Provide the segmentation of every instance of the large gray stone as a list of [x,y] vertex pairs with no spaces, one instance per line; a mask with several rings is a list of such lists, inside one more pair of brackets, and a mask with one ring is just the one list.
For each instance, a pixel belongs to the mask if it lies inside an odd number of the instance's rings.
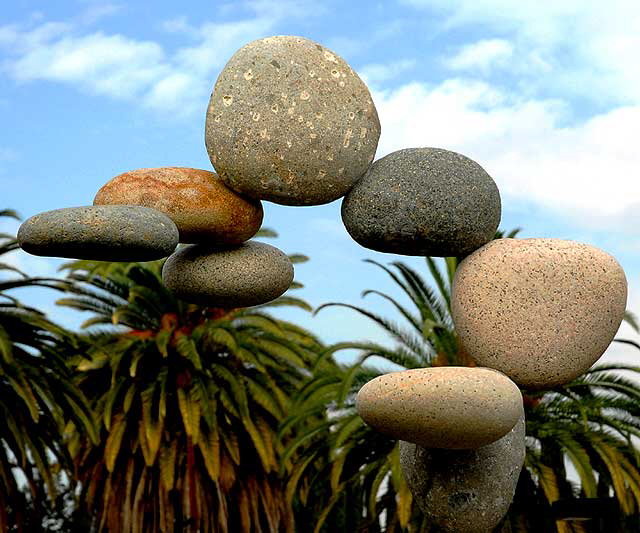
[[319,44],[304,38],[292,36],[275,36],[251,42],[236,52],[219,75],[212,93],[206,117],[205,141],[211,161],[220,177],[231,188],[252,197],[287,205],[315,205],[327,203],[343,196],[364,173],[373,160],[380,133],[380,125],[376,110],[366,85],[342,58]]
[[230,308],[252,306],[268,302],[283,294],[289,287],[293,279],[293,267],[288,257],[279,249],[264,243],[253,241],[248,241],[238,246],[210,246],[198,244],[185,246],[168,258],[163,268],[162,275],[164,283],[177,297],[186,301],[206,306]]
[[429,533],[490,533],[506,514],[514,496],[517,483],[525,458],[525,422],[523,414],[515,427],[498,441],[475,450],[428,449],[408,442],[400,441],[400,459],[403,472],[417,504],[421,507],[431,525]]
[[500,370],[521,386],[535,389],[550,388],[569,382],[583,373],[603,354],[613,339],[623,318],[627,300],[627,281],[622,267],[610,254],[590,245],[558,239],[533,238],[529,239],[496,239],[463,260],[455,273],[451,297],[452,315],[456,331],[465,350],[478,364]]
[[347,230],[353,239],[363,246],[378,251],[396,254],[430,256],[465,256],[493,238],[500,221],[501,201],[497,185],[479,164],[458,153],[436,148],[411,148],[394,152],[376,161],[345,197],[342,204],[342,219]]
[[22,250],[34,255],[108,261],[150,261],[166,257],[174,251],[178,243],[178,231],[173,221],[163,213],[147,207],[117,205],[67,208],[45,212],[31,217],[21,225],[17,237]]
[[523,413],[522,395],[517,385],[502,373],[489,368],[445,366],[441,367],[414,369],[389,373],[371,380],[360,389],[356,401],[357,411],[365,422],[381,432],[393,437],[431,448],[466,449],[477,448],[498,440],[512,429]]

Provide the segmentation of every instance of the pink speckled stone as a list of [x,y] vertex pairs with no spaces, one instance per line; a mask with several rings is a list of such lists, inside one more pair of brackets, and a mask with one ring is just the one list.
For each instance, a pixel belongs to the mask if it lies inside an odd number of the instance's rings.
[[492,241],[469,256],[458,267],[452,289],[452,313],[456,330],[465,349],[481,365],[501,370],[520,385],[530,388],[547,388],[567,383],[587,370],[602,355],[613,339],[620,325],[626,305],[627,283],[623,269],[612,256],[595,247],[573,241],[537,239],[500,239]]
[[367,424],[381,432],[396,438],[430,448],[471,449],[486,445],[499,439],[512,429],[523,413],[522,397],[519,389],[506,375],[491,369],[475,367],[435,367],[390,373],[376,378],[364,385],[359,392],[356,401],[357,411]]

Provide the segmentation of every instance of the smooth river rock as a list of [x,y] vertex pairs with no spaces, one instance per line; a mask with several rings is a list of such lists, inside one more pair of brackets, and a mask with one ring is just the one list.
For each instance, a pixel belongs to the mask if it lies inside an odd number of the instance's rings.
[[215,173],[199,169],[174,167],[139,169],[123,173],[112,179],[101,188],[94,199],[94,205],[120,204],[145,206],[153,208],[164,213],[172,219],[178,228],[180,235],[180,243],[219,243],[238,244],[254,236],[260,227],[263,217],[263,210],[260,201],[244,198],[225,186]]
[[456,270],[452,290],[452,314],[456,330],[465,349],[479,364],[500,370],[522,386],[535,389],[552,387],[566,383],[582,374],[602,355],[613,339],[622,320],[626,305],[627,283],[623,269],[612,256],[593,246],[566,240],[534,238],[530,239],[496,239],[465,259]]
[[492,369],[476,367],[436,367],[395,372],[377,377],[363,386],[357,395],[356,408],[363,420],[375,429],[394,438],[416,443],[429,448],[468,449],[483,446],[497,440],[510,431],[523,413],[523,402],[520,390],[507,376]]
[[287,205],[314,205],[325,204],[343,196],[364,173],[373,160],[380,134],[380,125],[376,109],[366,85],[341,57],[316,42],[297,36],[274,36],[251,42],[236,52],[219,75],[212,93],[206,117],[205,142],[212,164],[225,183],[235,190],[252,197]]
[[293,267],[288,257],[280,250],[270,245],[254,241],[249,241],[234,247],[220,247],[200,245],[188,245],[180,249],[167,259],[163,268],[162,275],[165,284],[177,297],[186,301],[206,306],[230,308],[253,306],[268,302],[282,295],[290,287],[294,273]]
[[164,214],[151,208],[134,206],[88,206],[54,210],[32,216],[21,225],[17,237],[22,250],[34,255],[105,261],[149,261],[164,258],[174,251],[178,243],[178,231],[172,220]]
[[400,458],[402,471],[415,499],[430,523],[429,533],[490,533],[506,514],[513,499],[525,456],[525,423],[523,414],[512,430],[498,441],[474,450],[457,450],[429,449],[405,441],[400,441]]
[[496,184],[480,165],[458,153],[436,148],[410,148],[394,152],[376,161],[345,197],[342,204],[342,219],[346,229],[353,239],[363,246],[377,251],[404,255],[437,256],[465,256],[494,238],[501,216],[501,200]]

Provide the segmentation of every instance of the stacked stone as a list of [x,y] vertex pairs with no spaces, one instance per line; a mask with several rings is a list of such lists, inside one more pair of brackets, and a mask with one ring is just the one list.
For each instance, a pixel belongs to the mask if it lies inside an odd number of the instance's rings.
[[[288,258],[274,247],[248,240],[259,230],[263,215],[261,200],[292,206],[321,205],[342,197],[342,219],[348,233],[361,245],[377,251],[407,255],[464,257],[454,277],[451,302],[454,324],[463,348],[483,367],[439,367],[386,374],[366,384],[358,394],[357,409],[367,424],[401,441],[401,465],[415,497],[435,527],[459,533],[489,531],[503,518],[512,500],[525,452],[524,411],[520,388],[547,388],[561,385],[580,375],[604,353],[621,322],[626,304],[626,280],[620,265],[609,255],[588,245],[555,239],[493,239],[501,217],[501,201],[497,185],[481,166],[461,154],[437,148],[413,148],[396,151],[373,163],[381,126],[368,88],[343,59],[321,45],[302,37],[278,36],[253,41],[236,52],[217,78],[206,113],[205,144],[216,173],[186,168],[141,169],[117,176],[100,189],[92,206],[38,214],[24,223],[18,236],[23,249],[33,254],[104,260],[143,261],[169,256],[163,268],[163,281],[179,298],[204,305],[231,307],[258,305],[280,296],[290,285],[294,271]],[[178,241],[187,245],[174,252]]]

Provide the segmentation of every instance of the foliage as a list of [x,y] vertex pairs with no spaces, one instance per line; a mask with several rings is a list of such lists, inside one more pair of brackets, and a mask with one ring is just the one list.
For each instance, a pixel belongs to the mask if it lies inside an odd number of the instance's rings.
[[309,310],[307,303],[287,295],[270,304],[247,309],[224,309],[191,305],[177,299],[161,284],[161,262],[121,265],[81,261],[68,265],[71,296],[58,303],[92,313],[84,325],[89,331],[82,339],[86,351],[74,359],[82,390],[90,397],[102,440],[97,446],[78,433],[74,436],[72,451],[83,488],[81,500],[94,517],[93,529],[115,531],[294,531],[294,495],[284,482],[295,474],[296,453],[283,457],[283,443],[275,436],[280,423],[292,410],[291,396],[305,381],[322,345],[308,332],[288,322],[275,319],[264,311],[268,306],[293,305]]
[[[87,404],[77,388],[73,386],[69,369],[62,354],[73,348],[73,338],[67,331],[46,319],[42,312],[24,305],[7,291],[23,287],[35,286],[60,288],[56,281],[40,278],[29,278],[17,268],[6,262],[1,262],[0,271],[10,274],[0,280],[0,417],[3,422],[0,426],[0,531],[23,530],[29,521],[35,525],[43,515],[47,506],[56,500],[57,478],[62,469],[70,467],[71,461],[67,452],[65,427],[77,427],[86,434],[89,441],[97,442],[97,436]],[[13,236],[2,234],[0,238],[0,257],[15,250],[19,247]],[[14,211],[2,210],[0,216],[18,217]]]

